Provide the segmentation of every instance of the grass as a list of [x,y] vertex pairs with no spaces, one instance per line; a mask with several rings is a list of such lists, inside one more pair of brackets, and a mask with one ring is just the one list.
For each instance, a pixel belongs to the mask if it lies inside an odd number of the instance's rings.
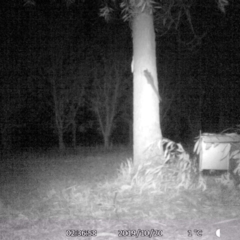
[[[200,239],[196,235],[202,230],[203,234],[202,239],[214,239],[216,228],[226,228],[225,234],[233,236],[238,233],[240,210],[240,195],[239,190],[221,184],[221,180],[215,181],[209,176],[205,176],[195,183],[195,174],[186,171],[187,167],[181,165],[181,172],[177,167],[146,164],[138,168],[137,172],[132,172],[133,166],[131,160],[132,156],[131,149],[121,148],[114,148],[109,151],[105,151],[99,147],[93,148],[80,148],[76,151],[69,150],[63,154],[56,151],[24,153],[6,157],[2,163],[0,181],[0,239],[27,239],[56,240],[69,239],[66,234],[82,233],[88,235],[85,239],[95,239],[95,232],[80,232],[66,230],[97,230],[97,239],[131,239],[138,234],[140,239],[149,239],[150,235],[154,233],[153,239],[163,239],[160,234],[164,234],[164,239],[188,239],[191,233],[193,239]],[[193,231],[199,228],[199,232]]]

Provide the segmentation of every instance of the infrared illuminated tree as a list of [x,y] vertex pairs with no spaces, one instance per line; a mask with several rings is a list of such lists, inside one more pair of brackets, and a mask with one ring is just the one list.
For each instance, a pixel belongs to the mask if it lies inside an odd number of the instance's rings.
[[[161,148],[151,148],[151,151],[148,151],[154,144],[161,140],[162,136],[160,127],[159,106],[159,102],[158,85],[156,63],[156,56],[155,35],[153,21],[153,7],[151,1],[122,1],[120,5],[122,9],[124,20],[129,20],[131,24],[133,44],[133,58],[132,62],[133,84],[134,88],[133,93],[133,137],[134,147],[133,145],[134,161],[135,165],[138,165],[145,161],[160,155],[162,153]],[[101,15],[107,19],[109,15],[108,14],[111,10],[110,6],[106,6],[101,9]]]
[[[162,155],[162,136],[160,124],[160,99],[158,88],[158,82],[156,62],[156,45],[155,40],[154,17],[160,28],[164,29],[168,29],[172,26],[178,27],[182,15],[185,14],[191,27],[192,27],[191,19],[189,9],[191,8],[183,1],[165,1],[143,0],[126,0],[118,1],[110,0],[101,10],[101,15],[105,17],[108,20],[113,9],[118,2],[122,11],[123,19],[130,21],[132,32],[133,50],[132,71],[134,79],[133,98],[133,137],[134,147],[133,145],[134,161],[135,165],[138,165],[147,160],[151,160]],[[218,6],[221,11],[225,12],[225,6],[229,3],[225,0],[218,0]]]

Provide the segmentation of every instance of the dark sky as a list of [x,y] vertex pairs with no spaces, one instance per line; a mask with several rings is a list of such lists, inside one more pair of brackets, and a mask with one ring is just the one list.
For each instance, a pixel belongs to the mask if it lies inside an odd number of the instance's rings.
[[[51,107],[46,100],[51,98],[47,72],[48,60],[53,53],[48,48],[54,39],[58,43],[67,38],[73,52],[82,52],[77,61],[87,62],[92,56],[97,57],[102,47],[111,43],[123,45],[126,53],[126,62],[130,64],[132,51],[131,32],[128,23],[123,23],[118,14],[114,14],[112,20],[107,23],[99,15],[99,5],[95,5],[96,1],[89,1],[81,2],[68,8],[59,2],[52,4],[47,1],[38,1],[35,6],[23,6],[22,2],[12,0],[3,2],[0,18],[1,54],[0,61],[1,65],[0,80],[2,94],[1,101],[1,108],[4,113],[1,118],[2,126],[1,132],[8,126],[10,136],[9,140],[14,146],[29,147],[29,141],[36,147],[44,145],[46,139],[54,145],[56,141],[51,125],[53,121]],[[177,32],[174,27],[163,35],[156,21],[156,33],[158,70],[160,93],[163,99],[162,109],[165,113],[165,118],[162,124],[164,134],[176,141],[188,141],[198,134],[199,128],[208,132],[219,132],[239,123],[240,49],[240,7],[238,1],[231,1],[224,14],[218,9],[215,1],[202,1],[198,0],[190,9],[192,26],[194,30],[194,35],[185,14]],[[119,119],[120,131],[117,126],[113,134],[113,141],[128,142],[128,129]],[[87,131],[83,140],[79,137],[78,142],[91,142],[93,137],[98,142],[101,138],[96,130],[92,129]],[[94,120],[87,107],[84,107],[84,121]],[[36,141],[31,141],[33,133],[38,136]],[[48,52],[49,58],[44,58]],[[9,89],[14,89],[10,94]],[[45,91],[39,91],[40,87]],[[35,80],[30,82],[30,78]]]

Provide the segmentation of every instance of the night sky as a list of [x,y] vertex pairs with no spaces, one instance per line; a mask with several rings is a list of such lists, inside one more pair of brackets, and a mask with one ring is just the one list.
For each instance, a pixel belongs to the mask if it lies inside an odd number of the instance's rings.
[[[129,123],[132,119],[131,113],[132,85],[131,65],[132,51],[131,31],[129,23],[121,21],[119,13],[115,13],[110,21],[106,22],[99,14],[100,5],[95,1],[78,2],[67,8],[60,0],[53,3],[47,1],[38,1],[35,6],[25,5],[20,1],[12,0],[2,3],[0,17],[1,24],[0,31],[0,46],[1,50],[0,63],[0,94],[1,149],[18,150],[30,148],[49,148],[57,145],[58,141],[54,117],[55,117],[52,88],[54,78],[58,87],[62,87],[61,79],[72,79],[77,78],[85,83],[86,93],[76,115],[77,131],[77,145],[94,145],[102,143],[102,136],[97,119],[91,108],[92,92],[96,78],[102,79],[109,74],[110,62],[121,69],[120,77],[125,80],[121,98],[128,101],[120,101],[118,108],[122,109],[116,117],[111,139],[114,144],[130,144]],[[157,49],[158,76],[161,99],[161,122],[163,135],[175,141],[190,144],[200,131],[207,132],[220,132],[239,123],[240,111],[239,107],[240,63],[240,3],[234,1],[227,7],[225,15],[218,9],[215,1],[210,0],[204,5],[205,1],[195,1],[190,10],[191,16],[192,30],[185,14],[176,31],[174,24],[167,32],[161,26],[159,19],[155,21]],[[67,127],[64,134],[64,139],[66,146],[71,146],[71,130]]]

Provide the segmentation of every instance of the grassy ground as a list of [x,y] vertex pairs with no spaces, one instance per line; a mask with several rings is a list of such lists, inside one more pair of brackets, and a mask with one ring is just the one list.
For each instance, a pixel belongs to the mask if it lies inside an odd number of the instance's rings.
[[[61,154],[54,151],[34,153],[26,153],[13,156],[6,156],[1,163],[0,188],[0,240],[5,239],[9,240],[16,239],[57,240],[68,239],[75,234],[82,239],[132,239],[137,237],[141,239],[208,239],[218,239],[215,233],[217,229],[221,229],[221,239],[240,239],[240,192],[237,188],[226,186],[216,182],[214,178],[209,176],[205,178],[205,189],[183,188],[178,188],[166,177],[164,184],[159,185],[160,174],[156,172],[149,174],[150,170],[139,171],[138,175],[132,176],[130,172],[131,168],[131,150],[123,148],[113,149],[109,153],[97,148],[82,148],[75,151],[71,151]],[[168,176],[169,172],[165,172],[165,176]],[[151,171],[157,169],[152,167]]]

